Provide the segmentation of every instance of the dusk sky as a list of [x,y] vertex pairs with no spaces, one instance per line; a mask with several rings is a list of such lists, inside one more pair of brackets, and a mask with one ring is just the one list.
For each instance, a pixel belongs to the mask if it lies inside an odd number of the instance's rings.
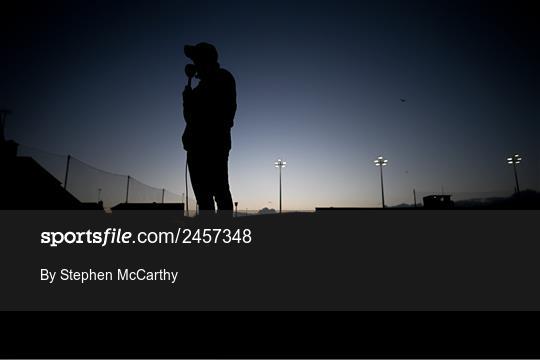
[[103,170],[130,175],[147,184],[183,194],[185,154],[179,141],[184,128],[181,93],[185,85],[183,45],[207,41],[218,47],[220,64],[234,74],[237,84],[238,101],[229,166],[231,193],[242,209],[278,208],[278,173],[272,162],[281,157],[289,164],[283,171],[283,209],[312,209],[317,206],[380,206],[380,178],[373,161],[380,154],[389,159],[389,166],[384,168],[386,201],[389,206],[412,201],[412,191],[458,193],[511,192],[514,185],[513,171],[504,159],[515,152],[524,155],[519,167],[520,187],[540,190],[540,66],[538,13],[529,1],[507,1],[504,6],[491,1],[145,1],[93,1],[45,1],[1,3],[0,107],[14,110],[6,127],[7,138],[56,153],[70,154]]

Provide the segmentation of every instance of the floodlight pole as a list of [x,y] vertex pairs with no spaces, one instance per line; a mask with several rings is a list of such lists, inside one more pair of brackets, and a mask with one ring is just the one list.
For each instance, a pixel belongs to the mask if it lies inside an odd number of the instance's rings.
[[513,167],[514,175],[516,184],[516,188],[518,195],[520,192],[520,191],[517,172],[516,162],[513,162]]
[[282,184],[281,169],[281,165],[279,168],[279,213],[283,212],[282,211]]
[[383,172],[382,168],[387,165],[388,161],[386,158],[385,160],[383,156],[379,156],[376,160],[374,160],[375,165],[380,167],[381,190],[382,200],[382,207],[384,210],[385,206],[384,191]]
[[507,158],[507,163],[512,165],[513,167],[514,176],[516,185],[515,190],[518,195],[520,192],[517,171],[517,164],[518,164],[522,161],[522,157],[518,154],[516,154],[512,156]]
[[384,210],[385,206],[384,191],[383,174],[383,167],[381,164],[380,168],[380,172],[381,186],[382,204],[382,207]]
[[279,169],[279,213],[283,212],[282,211],[282,180],[281,171],[284,166],[285,168],[286,162],[281,160],[282,159],[279,159],[274,163],[275,167]]

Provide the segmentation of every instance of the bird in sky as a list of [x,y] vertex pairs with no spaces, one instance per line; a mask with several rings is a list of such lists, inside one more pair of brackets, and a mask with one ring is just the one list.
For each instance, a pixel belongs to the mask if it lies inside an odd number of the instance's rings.
[[405,101],[406,103],[406,99],[400,98],[400,101],[404,103]]

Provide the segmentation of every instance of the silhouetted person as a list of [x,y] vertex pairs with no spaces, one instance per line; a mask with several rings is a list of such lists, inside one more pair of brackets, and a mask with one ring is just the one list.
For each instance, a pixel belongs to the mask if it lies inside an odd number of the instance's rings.
[[213,45],[206,43],[200,43],[194,46],[187,45],[183,48],[185,55],[193,61],[199,83],[193,90],[189,84],[183,92],[183,112],[186,123],[186,127],[182,139],[184,148],[187,152],[187,159],[192,185],[200,211],[210,210],[215,211],[214,199],[219,210],[233,211],[233,204],[228,179],[228,159],[231,146],[231,131],[236,110],[236,87],[234,78],[231,73],[219,66],[217,49]]

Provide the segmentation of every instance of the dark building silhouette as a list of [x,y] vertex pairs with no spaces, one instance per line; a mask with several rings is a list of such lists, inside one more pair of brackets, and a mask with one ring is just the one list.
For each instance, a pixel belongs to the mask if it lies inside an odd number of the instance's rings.
[[14,141],[5,139],[4,132],[4,128],[6,117],[9,111],[1,110],[0,137],[0,166],[2,170],[2,174],[0,177],[0,209],[7,209],[77,209],[81,208],[81,202],[63,188],[62,184],[52,175],[33,159],[29,157],[21,157],[17,156],[18,144]]
[[451,195],[431,195],[423,197],[423,202],[425,210],[426,209],[449,209],[454,208],[454,203],[451,199]]
[[99,210],[103,211],[104,210],[103,201],[100,201],[96,203],[90,202],[81,203],[80,205],[80,209],[83,210]]
[[[20,157],[13,153],[13,147],[2,145],[2,154],[1,159],[2,175],[0,181],[1,197],[0,208],[5,209],[54,209],[59,210],[76,209],[80,209],[82,206],[81,202],[63,188],[62,184],[33,159],[29,157]],[[3,151],[7,149],[7,153]]]

